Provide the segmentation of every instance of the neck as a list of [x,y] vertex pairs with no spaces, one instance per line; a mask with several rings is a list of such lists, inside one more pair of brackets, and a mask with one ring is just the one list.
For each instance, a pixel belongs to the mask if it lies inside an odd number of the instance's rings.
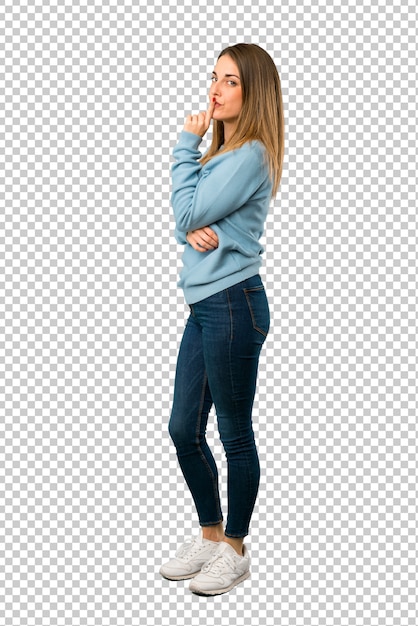
[[236,128],[236,124],[229,124],[224,122],[224,146],[228,143],[232,136]]

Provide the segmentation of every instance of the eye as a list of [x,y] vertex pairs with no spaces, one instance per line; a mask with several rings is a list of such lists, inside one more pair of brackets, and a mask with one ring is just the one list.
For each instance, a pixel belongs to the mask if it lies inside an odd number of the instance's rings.
[[217,81],[217,77],[213,75],[210,77],[210,81],[212,82],[216,82]]
[[229,80],[228,83],[229,84],[232,86],[236,86],[237,84],[235,81],[231,80]]

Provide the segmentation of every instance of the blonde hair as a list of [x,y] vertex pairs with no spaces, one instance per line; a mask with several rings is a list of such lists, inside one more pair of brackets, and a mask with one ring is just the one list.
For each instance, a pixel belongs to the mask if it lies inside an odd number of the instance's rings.
[[[276,195],[282,174],[284,155],[284,114],[280,78],[274,62],[268,53],[258,45],[241,43],[226,48],[221,52],[218,58],[227,55],[234,61],[238,68],[240,76],[242,89],[242,107],[234,134],[221,152],[234,150],[242,146],[246,142],[254,140],[260,140],[265,145],[270,176],[273,184],[272,191],[272,196]],[[217,154],[224,141],[224,131],[223,122],[213,119],[213,133],[211,146],[201,160],[202,165],[206,163]]]

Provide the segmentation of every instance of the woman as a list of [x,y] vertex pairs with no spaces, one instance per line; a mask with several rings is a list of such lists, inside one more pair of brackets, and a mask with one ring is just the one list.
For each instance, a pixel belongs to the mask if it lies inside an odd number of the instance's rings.
[[[195,503],[201,528],[199,534],[180,548],[173,559],[161,567],[160,572],[167,580],[191,579],[190,590],[201,595],[215,595],[227,592],[249,576],[249,553],[242,541],[247,534],[259,486],[260,468],[252,424],[252,412],[260,351],[269,329],[269,307],[259,272],[263,249],[259,242],[271,199],[275,195],[281,178],[284,148],[284,122],[280,80],[273,60],[262,48],[253,44],[238,44],[222,50],[212,75],[208,111],[188,116],[174,153],[175,162],[172,168],[172,202],[176,223],[175,235],[178,242],[185,245],[180,281],[190,312],[179,351],[169,432],[176,447],[178,461]],[[225,531],[219,495],[217,466],[205,438],[208,415],[213,403],[216,409],[219,433],[226,453],[228,472],[228,515]],[[203,158],[198,148],[213,118],[213,143]]]

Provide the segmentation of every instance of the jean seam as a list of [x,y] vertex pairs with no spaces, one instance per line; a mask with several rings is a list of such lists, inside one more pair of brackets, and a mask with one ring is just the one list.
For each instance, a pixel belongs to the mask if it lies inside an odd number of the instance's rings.
[[[234,412],[233,418],[235,421],[237,414],[237,407],[235,390],[233,373],[232,362],[232,357],[233,333],[233,313],[230,299],[228,290],[226,290],[227,295],[229,312],[230,316],[231,330],[229,345],[229,350],[228,355],[230,375],[231,387],[233,396]],[[253,480],[251,475],[249,458],[247,452],[245,452],[246,471],[248,473],[251,490],[253,489]],[[242,426],[239,419],[238,421],[238,427],[239,437],[242,438]],[[228,512],[228,518],[229,516],[229,510]]]
[[226,289],[226,293],[228,305],[229,314],[230,318],[230,345],[234,337],[233,315],[232,311],[230,298],[228,289]]
[[[222,512],[220,509],[218,494],[217,484],[214,476],[210,466],[202,450],[200,443],[199,442],[198,449],[202,460],[207,469],[209,474],[211,478],[213,493],[219,513],[219,514],[223,520]],[[204,403],[205,391],[206,385],[208,380],[206,371],[204,374],[201,397],[200,403],[199,407],[198,418],[196,422],[196,432],[195,432],[197,441],[199,441],[199,434]]]

